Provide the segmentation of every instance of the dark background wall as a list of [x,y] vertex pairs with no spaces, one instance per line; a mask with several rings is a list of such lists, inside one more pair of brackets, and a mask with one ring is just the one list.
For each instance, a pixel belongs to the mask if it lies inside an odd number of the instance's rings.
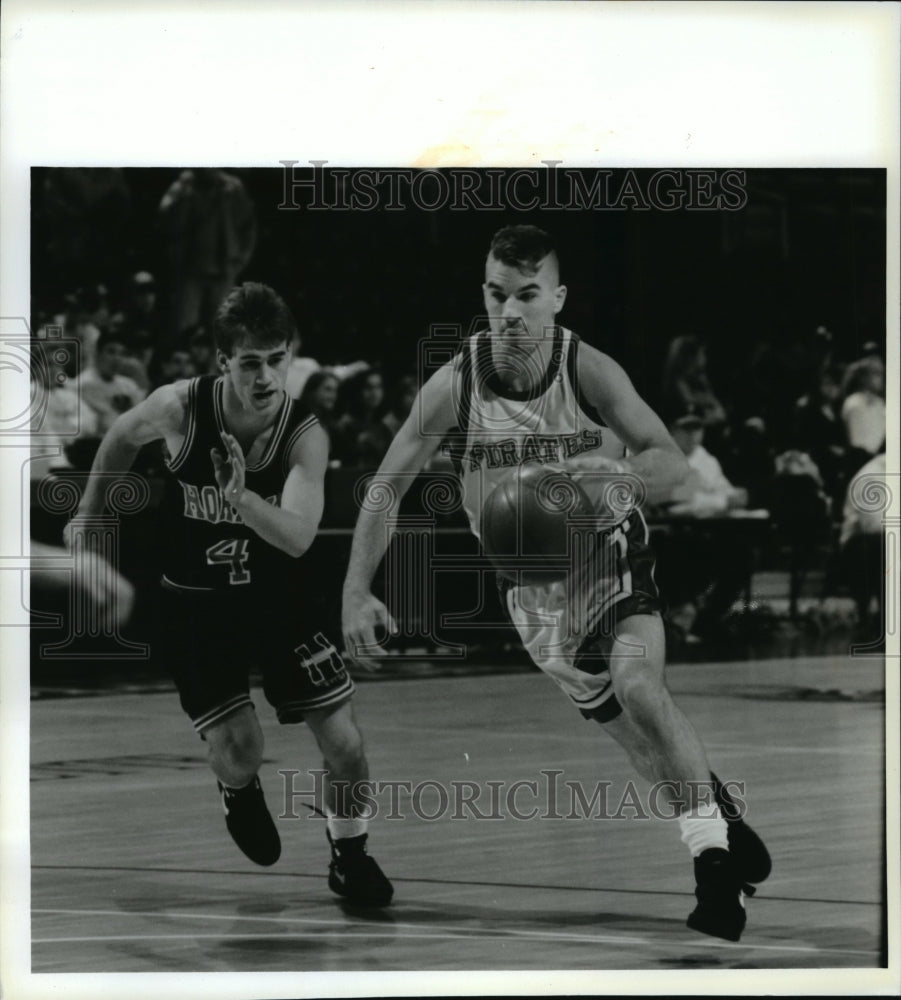
[[[653,401],[668,341],[680,333],[697,333],[708,340],[712,378],[721,396],[740,407],[748,388],[747,369],[760,344],[771,345],[788,369],[816,326],[832,329],[839,358],[854,359],[862,342],[885,336],[885,173],[880,170],[746,170],[747,204],[739,210],[577,210],[499,211],[417,210],[407,197],[405,210],[339,211],[279,210],[286,196],[283,169],[227,169],[241,177],[256,206],[259,232],[256,254],[244,276],[277,286],[293,306],[304,338],[304,351],[325,364],[363,358],[384,364],[390,374],[414,368],[417,342],[434,323],[458,323],[465,332],[483,308],[480,287],[485,253],[492,233],[507,222],[531,222],[550,230],[558,240],[569,297],[561,321],[624,362],[641,390]],[[166,288],[166,264],[156,208],[179,169],[127,169],[116,173],[125,182],[84,220],[74,195],[68,212],[60,209],[58,170],[34,169],[32,180],[32,231],[33,319],[54,311],[65,293],[84,283],[103,281],[115,295],[134,271],[148,268]],[[58,248],[68,240],[77,245],[68,268],[57,265]],[[634,172],[643,184],[653,171]],[[612,189],[625,172],[614,171]],[[310,198],[298,191],[297,204]]]

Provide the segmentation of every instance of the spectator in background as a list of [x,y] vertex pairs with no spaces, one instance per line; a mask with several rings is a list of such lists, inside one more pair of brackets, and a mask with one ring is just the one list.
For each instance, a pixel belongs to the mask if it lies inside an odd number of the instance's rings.
[[[80,343],[80,371],[96,367],[96,356],[102,336],[117,327],[116,317],[110,314],[108,289],[102,284],[91,284],[66,297],[65,333]],[[115,339],[124,343],[128,349],[119,361],[119,374],[127,376],[137,383],[146,396],[151,387],[146,365],[132,353],[125,334],[115,329]]]
[[323,368],[311,373],[307,379],[300,397],[308,409],[312,412],[322,421],[335,421],[340,384],[338,377],[329,368]]
[[187,344],[195,374],[199,376],[219,373],[219,367],[214,340],[205,328],[198,326],[185,331],[184,338]]
[[823,549],[830,541],[832,506],[820,471],[808,453],[791,448],[777,456],[775,477],[769,506],[773,521],[783,545],[788,548],[790,581],[789,612],[793,618],[798,614],[798,602],[804,577],[808,571],[818,565]]
[[337,428],[336,411],[340,384],[336,375],[328,369],[320,369],[312,372],[307,378],[300,396],[300,402],[317,417],[321,426],[326,430],[330,441],[330,458],[335,456],[335,444],[339,436]]
[[300,333],[296,333],[292,342],[292,355],[288,368],[285,391],[292,398],[299,399],[309,377],[321,367],[318,361],[311,357],[301,355],[302,345]]
[[163,197],[159,209],[171,270],[170,278],[174,297],[176,334],[197,323],[209,327],[218,307],[253,257],[257,233],[255,208],[240,179],[221,170],[199,168],[183,171]]
[[691,409],[701,420],[706,431],[718,439],[726,423],[726,414],[724,408],[714,393],[707,374],[706,348],[695,336],[678,336],[671,342],[664,367],[661,407],[664,412],[674,413]]
[[348,378],[343,384],[340,392],[343,414],[338,421],[336,445],[334,457],[346,466],[373,468],[378,466],[394,437],[381,419],[384,396],[382,374],[375,368],[367,367]]
[[104,285],[88,285],[64,296],[65,312],[63,320],[66,336],[77,340],[80,345],[80,357],[76,360],[80,370],[94,363],[98,341],[102,331],[109,327],[108,293]]
[[77,295],[78,305],[84,320],[88,322],[101,331],[108,329],[111,321],[111,310],[109,289],[102,283],[92,283],[78,290]]
[[720,462],[703,446],[705,427],[701,415],[692,408],[683,408],[669,421],[670,433],[686,457],[689,467],[689,474],[673,493],[669,502],[669,513],[679,516],[703,517],[725,513],[729,510],[747,507],[748,495],[745,489],[733,486],[724,474]]
[[119,334],[109,331],[101,334],[97,344],[96,357],[94,364],[84,369],[75,381],[75,387],[79,393],[83,404],[93,412],[97,420],[97,433],[102,437],[120,414],[130,409],[145,398],[148,393],[133,379],[121,372],[129,363],[127,344]]
[[194,366],[190,351],[187,346],[177,345],[160,355],[159,376],[156,385],[172,383],[193,378],[197,373]]
[[411,411],[418,391],[417,379],[410,375],[400,376],[393,388],[391,394],[391,402],[388,410],[383,417],[382,421],[388,429],[393,439]]
[[826,325],[818,325],[812,333],[800,341],[799,373],[803,379],[800,385],[815,386],[823,372],[835,364],[834,334]]
[[824,324],[814,328],[806,327],[800,329],[768,327],[759,331],[756,347],[746,369],[741,372],[739,393],[744,395],[746,405],[763,418],[770,441],[778,452],[795,446],[796,407],[799,397],[806,392],[816,394],[823,371],[835,369],[834,334]]
[[747,491],[748,505],[754,508],[766,508],[769,504],[775,469],[775,456],[771,438],[761,417],[752,415],[733,428],[726,439],[722,457],[724,473],[728,479]]
[[715,636],[724,617],[749,580],[753,562],[753,550],[746,540],[735,535],[725,545],[721,537],[706,533],[700,523],[704,519],[747,507],[748,494],[744,489],[733,486],[725,476],[719,462],[703,445],[705,429],[701,416],[692,409],[683,408],[673,413],[669,421],[670,433],[686,457],[690,470],[688,476],[673,492],[663,507],[670,517],[699,522],[697,528],[689,533],[677,530],[660,538],[657,543],[658,558],[656,577],[665,598],[673,609],[671,620],[683,629],[689,639],[696,640]]
[[886,427],[885,388],[885,367],[880,357],[869,357],[855,364],[845,386],[846,395],[840,412],[852,458],[856,458],[853,467],[858,467],[868,458],[880,452],[884,448]]
[[[863,633],[878,622],[877,637],[882,635],[885,577],[884,548],[884,511],[881,504],[867,503],[867,495],[875,485],[880,494],[885,490],[886,459],[883,451],[869,460],[856,474],[846,493],[839,544],[844,572],[857,608],[859,627]],[[875,601],[875,614],[871,611]]]
[[153,358],[154,350],[163,343],[164,337],[162,322],[158,307],[156,282],[154,276],[146,271],[140,271],[131,277],[127,292],[127,301],[124,308],[113,316],[111,326],[126,340],[132,356],[144,366],[145,370],[150,368]]
[[846,436],[844,427],[836,410],[841,392],[843,373],[841,366],[831,365],[821,370],[814,389],[795,403],[792,439],[792,447],[810,455],[819,470],[828,495],[836,501],[846,486]]
[[885,366],[884,349],[875,341],[870,340],[864,343],[859,357],[847,366],[842,386],[842,399],[858,389],[862,381],[866,381],[866,376],[861,374],[861,369],[865,369],[872,361]]

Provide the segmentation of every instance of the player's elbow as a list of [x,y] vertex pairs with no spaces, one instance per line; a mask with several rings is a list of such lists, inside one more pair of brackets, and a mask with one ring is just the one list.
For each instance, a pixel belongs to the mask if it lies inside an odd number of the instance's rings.
[[305,549],[296,538],[291,537],[284,540],[277,546],[282,552],[293,559],[298,558],[303,555]]
[[285,551],[293,558],[299,558],[305,554],[315,539],[318,529],[318,520],[314,521],[300,520],[296,530],[292,531],[286,542]]
[[292,558],[300,558],[308,549],[311,544],[313,539],[305,534],[293,534],[288,538],[283,546],[283,550]]

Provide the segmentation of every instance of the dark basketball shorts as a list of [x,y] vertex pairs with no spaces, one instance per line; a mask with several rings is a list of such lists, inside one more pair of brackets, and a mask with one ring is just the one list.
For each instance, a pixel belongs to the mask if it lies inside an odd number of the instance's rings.
[[261,673],[264,694],[282,724],[301,723],[307,711],[340,705],[351,697],[355,688],[336,645],[316,625],[304,622],[303,606],[278,595],[260,595],[241,588],[226,592],[176,590],[164,582],[161,593],[160,620],[152,655],[166,665],[178,689],[181,703],[198,733],[246,705],[254,707],[250,697],[250,672],[255,669]]
[[654,579],[654,555],[649,545],[649,531],[640,510],[636,510],[617,526],[592,535],[581,562],[567,579],[544,584],[516,586],[509,584],[502,585],[502,600],[531,660],[559,686],[584,716],[602,722],[613,720],[622,710],[615,696],[606,651],[618,623],[633,615],[660,615],[664,606]]

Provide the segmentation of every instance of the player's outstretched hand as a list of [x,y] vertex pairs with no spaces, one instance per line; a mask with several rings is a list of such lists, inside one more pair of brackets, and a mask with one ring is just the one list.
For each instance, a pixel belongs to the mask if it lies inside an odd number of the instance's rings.
[[224,447],[224,454],[217,449],[211,449],[211,456],[217,483],[226,501],[232,504],[238,503],[244,491],[246,462],[240,445],[233,435],[223,432],[221,435]]
[[377,631],[384,632],[386,637],[397,631],[396,625],[385,605],[370,593],[357,596],[345,594],[342,609],[342,630],[346,655],[357,665],[368,671],[374,671],[379,668],[378,657],[386,656],[386,651],[377,639]]

